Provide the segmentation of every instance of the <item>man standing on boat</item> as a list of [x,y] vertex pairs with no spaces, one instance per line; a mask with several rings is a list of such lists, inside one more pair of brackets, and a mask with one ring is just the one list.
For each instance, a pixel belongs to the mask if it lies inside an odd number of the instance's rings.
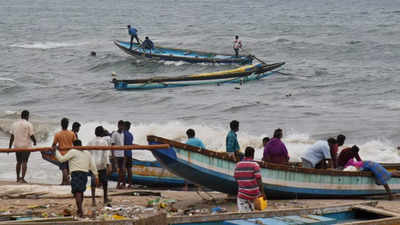
[[[132,150],[125,150],[124,152],[125,162],[125,166],[127,171],[128,187],[129,188],[133,188],[132,165],[132,160],[133,162],[132,155]],[[134,138],[132,133],[129,131],[131,127],[131,123],[128,121],[124,121],[124,145],[133,145]],[[126,180],[127,179],[123,179],[123,184],[122,184],[125,188]]]
[[[126,187],[122,185],[124,178],[125,180],[125,163],[124,150],[113,150],[112,153],[114,163],[118,169],[118,176],[119,176],[117,185],[116,189],[123,189]],[[119,122],[118,120],[118,130],[113,132],[111,138],[111,144],[117,146],[123,146],[124,144],[124,121],[120,120]]]
[[236,160],[239,160],[239,153],[240,147],[238,143],[236,132],[240,131],[239,130],[239,122],[235,120],[234,120],[230,122],[230,130],[226,137],[226,150],[229,156],[234,156]]
[[336,143],[336,139],[332,138],[330,138],[326,141],[322,140],[318,141],[308,149],[303,157],[301,157],[302,161],[302,166],[305,168],[326,168],[326,159],[328,162],[327,168],[333,168],[333,165],[331,153],[332,149],[335,147]]
[[245,151],[245,155],[244,159],[236,164],[236,167],[234,172],[234,176],[238,184],[237,206],[240,213],[251,212],[255,210],[254,201],[260,196],[265,197],[260,170],[258,163],[254,161],[254,154],[255,150],[251,147],[247,147]]
[[[58,149],[62,148],[71,147],[73,146],[73,142],[77,139],[74,132],[71,131],[67,129],[69,124],[69,120],[66,118],[62,118],[61,123],[62,130],[55,134],[52,146],[53,150],[55,150],[58,145]],[[60,168],[62,172],[62,181],[61,185],[66,185],[70,184],[69,175],[69,169],[68,162],[61,163]],[[69,150],[59,150],[62,155],[66,154]]]
[[[25,110],[21,112],[21,119],[13,123],[11,130],[11,135],[9,143],[9,147],[10,149],[13,145],[15,149],[16,148],[28,148],[32,147],[32,141],[34,146],[36,145],[36,141],[33,130],[33,126],[29,121],[29,111]],[[27,183],[24,178],[27,170],[27,163],[31,152],[20,152],[16,152],[16,156],[17,162],[16,166],[17,182]],[[22,167],[22,171],[21,176],[19,175]]]
[[233,44],[233,48],[235,52],[236,57],[240,56],[239,55],[239,51],[242,47],[242,43],[239,39],[239,36],[237,35],[236,34],[235,39]]
[[139,45],[140,43],[140,41],[137,34],[137,29],[133,27],[130,26],[132,25],[129,25],[127,26],[128,30],[128,34],[129,34],[131,38],[130,39],[130,48],[129,48],[131,51],[132,47],[133,39],[134,37]]

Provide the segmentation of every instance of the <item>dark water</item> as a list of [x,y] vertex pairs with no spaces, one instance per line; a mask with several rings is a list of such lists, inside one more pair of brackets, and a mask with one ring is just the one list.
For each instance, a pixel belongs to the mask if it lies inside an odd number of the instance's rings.
[[[0,1],[0,40],[2,52],[0,56],[0,130],[7,131],[11,121],[18,117],[14,113],[28,108],[32,114],[32,119],[43,125],[50,137],[58,127],[58,122],[64,115],[71,119],[94,124],[82,131],[92,136],[92,127],[101,122],[111,127],[119,119],[129,119],[144,129],[135,131],[143,136],[151,132],[176,138],[183,137],[187,126],[195,126],[202,138],[208,140],[213,148],[222,148],[229,121],[236,118],[240,123],[239,141],[248,144],[258,142],[263,135],[270,135],[277,126],[283,128],[294,150],[305,148],[298,142],[308,144],[317,139],[344,133],[347,137],[347,143],[363,145],[372,154],[377,148],[387,153],[383,160],[391,158],[391,154],[397,155],[393,147],[400,143],[400,91],[398,87],[400,79],[400,2],[387,0],[377,1],[368,0],[304,1],[293,0],[265,1],[213,0],[197,1],[191,0],[133,1],[129,0],[111,1],[95,1],[81,0],[61,1],[35,0]],[[135,92],[119,92],[114,90],[110,81],[113,70],[122,78],[141,78],[163,75],[169,76],[230,69],[234,65],[194,65],[185,63],[153,62],[128,56],[114,46],[112,41],[116,39],[128,40],[126,24],[131,24],[137,28],[142,39],[147,35],[158,45],[231,53],[234,34],[239,34],[243,42],[245,53],[251,53],[269,63],[283,61],[287,63],[284,72],[292,75],[274,75],[260,82],[250,83],[235,89],[236,85],[192,87]],[[8,137],[3,133],[2,143],[6,144]],[[90,56],[91,51],[97,51],[97,57]],[[44,138],[42,144],[52,141]]]

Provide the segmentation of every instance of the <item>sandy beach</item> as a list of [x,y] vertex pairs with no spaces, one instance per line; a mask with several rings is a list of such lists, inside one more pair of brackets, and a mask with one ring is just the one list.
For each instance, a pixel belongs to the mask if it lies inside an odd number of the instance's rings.
[[[215,192],[196,191],[156,190],[158,189],[142,188],[118,190],[114,188],[109,189],[112,203],[105,206],[102,201],[102,196],[101,189],[97,188],[96,207],[91,206],[90,192],[85,191],[84,209],[84,213],[87,220],[92,219],[102,219],[137,218],[139,215],[163,212],[168,216],[191,215],[207,215],[215,213],[232,212],[237,212],[235,199],[227,199],[226,194]],[[12,215],[16,216],[49,218],[76,215],[76,207],[68,186],[36,184],[19,184],[15,182],[5,181],[0,181],[1,188],[0,195],[1,202],[0,211],[0,216]],[[395,213],[400,213],[400,202],[397,197],[394,201],[389,201],[382,197],[365,199],[301,199],[279,200],[268,200],[268,207],[264,210],[283,209],[303,209],[315,207],[320,207],[350,203],[355,204],[375,200],[378,202],[376,207],[383,210]]]

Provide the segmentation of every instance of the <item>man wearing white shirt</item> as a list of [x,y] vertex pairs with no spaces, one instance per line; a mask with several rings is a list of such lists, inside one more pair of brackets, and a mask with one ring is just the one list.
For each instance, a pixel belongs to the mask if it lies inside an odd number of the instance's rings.
[[[126,188],[121,184],[123,183],[123,179],[125,179],[125,163],[124,150],[113,150],[112,152],[114,163],[117,165],[119,178],[118,181],[116,189],[122,189]],[[118,123],[118,130],[113,132],[111,138],[111,145],[119,146],[123,146],[124,144],[124,132],[123,134],[124,128],[124,121],[120,120]]]
[[[308,149],[305,153],[303,157],[301,157],[302,161],[302,166],[305,168],[323,168],[327,166],[325,162],[327,159],[328,163],[327,168],[333,168],[333,165],[331,153],[331,149],[333,149],[337,141],[333,138],[329,138],[326,142],[322,140],[318,141]],[[317,165],[322,165],[320,166]]]
[[[86,191],[87,177],[90,171],[95,175],[96,179],[96,183],[98,183],[98,174],[97,170],[96,165],[89,151],[86,151],[74,149],[70,149],[65,155],[60,154],[60,153],[57,149],[56,153],[56,157],[60,162],[64,162],[68,161],[69,168],[71,176],[71,191],[73,194],[76,201],[77,207],[78,208],[77,213],[78,216],[81,217],[83,216],[82,204],[83,204],[83,193]],[[73,146],[81,146],[82,144],[80,140],[76,140],[73,142]]]
[[[102,185],[104,194],[104,204],[107,204],[109,202],[108,195],[108,176],[110,173],[110,163],[109,159],[110,151],[108,150],[98,150],[94,151],[91,151],[91,154],[96,166],[99,176],[99,181]],[[109,146],[109,144],[105,138],[103,137],[105,133],[103,126],[98,126],[95,130],[96,137],[87,144],[90,146]],[[95,197],[95,193],[96,185],[95,180],[93,175],[92,177],[91,183],[92,199],[92,206],[96,206]]]
[[[33,128],[32,124],[28,121],[29,119],[29,111],[25,110],[21,112],[21,119],[13,123],[11,130],[11,135],[9,143],[9,147],[10,149],[13,145],[15,149],[16,148],[28,148],[32,147],[32,141],[34,146],[36,144],[36,140],[34,135]],[[27,167],[27,163],[31,152],[16,152],[16,156],[17,162],[16,166],[17,182],[27,183],[24,178],[26,173]],[[20,177],[21,166],[22,168],[22,172]]]

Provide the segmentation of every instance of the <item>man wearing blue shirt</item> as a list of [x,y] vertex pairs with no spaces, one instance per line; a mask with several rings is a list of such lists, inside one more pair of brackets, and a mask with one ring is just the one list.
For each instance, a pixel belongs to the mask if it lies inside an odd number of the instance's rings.
[[[132,172],[132,150],[126,150],[125,149],[124,154],[126,165],[125,165],[127,170],[128,182],[129,183],[128,188],[132,188],[133,187]],[[131,126],[131,123],[128,121],[124,121],[124,145],[133,145],[134,138],[132,133],[129,130]],[[126,181],[126,179],[123,179],[123,187],[125,187]]]
[[229,155],[231,155],[235,156],[236,159],[239,159],[239,153],[240,147],[238,143],[236,132],[239,131],[239,122],[235,120],[234,120],[230,122],[230,130],[226,137],[226,151],[227,151]]
[[186,143],[188,145],[190,145],[198,147],[202,149],[205,149],[205,147],[203,143],[200,139],[196,138],[195,137],[195,131],[192,129],[188,129],[186,132],[186,133],[188,137],[188,139]]
[[130,48],[129,48],[131,51],[132,47],[133,39],[134,37],[139,45],[140,43],[137,33],[137,29],[129,25],[127,26],[128,28],[128,33],[131,37],[130,42]]

